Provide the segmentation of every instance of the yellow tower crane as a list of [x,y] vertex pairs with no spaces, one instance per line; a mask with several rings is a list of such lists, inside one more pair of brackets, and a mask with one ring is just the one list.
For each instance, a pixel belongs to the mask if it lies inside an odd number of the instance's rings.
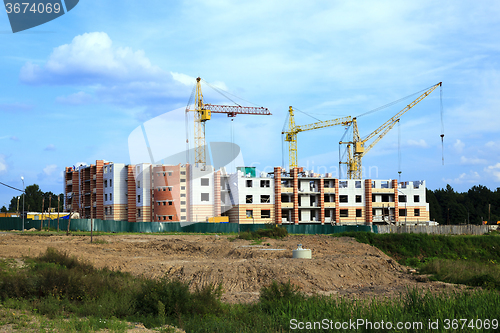
[[[211,113],[222,113],[227,114],[228,117],[234,117],[238,114],[267,115],[271,115],[270,111],[266,108],[262,107],[245,107],[241,106],[204,104],[201,86],[201,79],[199,76],[196,80],[196,98],[194,106],[194,109],[186,109],[186,111],[194,111],[194,133],[195,155],[195,164],[201,166],[206,166],[205,137],[205,125],[206,121],[211,119]],[[187,104],[190,105],[191,101]]]
[[[425,91],[425,92],[378,128],[363,139],[360,137],[357,124],[357,119],[354,117],[350,123],[353,129],[353,140],[345,142],[340,141],[339,144],[347,144],[347,161],[339,161],[340,167],[343,163],[347,165],[348,179],[362,179],[362,157],[376,144],[393,128],[395,124],[399,122],[401,116],[425,98],[439,86],[442,86],[442,82],[439,82]],[[375,140],[366,147],[367,142],[372,139]],[[443,133],[440,137],[444,137]]]
[[285,141],[289,142],[289,164],[290,170],[298,166],[297,157],[297,134],[300,132],[317,129],[338,125],[349,125],[351,121],[351,116],[331,120],[323,121],[316,122],[311,124],[305,125],[296,126],[295,123],[293,109],[291,105],[289,108],[289,115],[288,130],[281,133],[285,135]]

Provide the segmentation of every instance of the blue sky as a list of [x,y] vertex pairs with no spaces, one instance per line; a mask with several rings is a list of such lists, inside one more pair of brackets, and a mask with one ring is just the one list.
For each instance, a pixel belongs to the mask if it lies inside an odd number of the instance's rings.
[[[500,186],[500,99],[500,39],[500,3],[496,1],[417,1],[146,1],[107,1],[85,0],[60,18],[29,30],[12,34],[6,12],[0,10],[0,118],[0,181],[20,188],[23,175],[27,185],[38,183],[43,191],[63,192],[63,167],[99,159],[130,164],[129,138],[136,128],[167,112],[187,106],[196,76],[245,100],[270,109],[272,116],[238,116],[232,121],[220,114],[207,123],[207,141],[233,141],[240,146],[245,163],[262,170],[282,164],[282,129],[290,105],[319,119],[326,120],[348,115],[356,116],[443,81],[444,162],[442,166],[440,98],[439,89],[402,117],[401,122],[364,157],[363,164],[375,179],[398,178],[398,150],[401,154],[401,180],[426,180],[430,189],[445,187],[448,183],[461,192],[479,183],[493,189]],[[337,172],[339,155],[338,141],[345,131],[341,126],[298,134],[299,165],[318,171]],[[412,101],[406,101],[359,119],[360,134],[364,137]],[[228,100],[204,87],[206,103],[227,104]],[[6,187],[0,187],[0,206],[5,205],[18,193]],[[166,130],[182,138],[183,118]],[[296,124],[315,122],[313,118],[297,113]]]

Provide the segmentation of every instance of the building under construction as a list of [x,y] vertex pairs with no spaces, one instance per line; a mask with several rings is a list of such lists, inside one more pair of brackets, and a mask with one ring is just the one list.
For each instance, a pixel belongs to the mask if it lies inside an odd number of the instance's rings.
[[100,161],[89,166],[67,167],[65,174],[65,211],[79,212],[81,217],[133,222],[204,222],[211,221],[237,223],[314,224],[399,224],[429,221],[429,206],[426,202],[425,181],[401,182],[394,180],[373,180],[337,179],[328,174],[316,174],[296,167],[289,172],[279,167],[274,168],[274,172],[257,174],[254,167],[240,167],[236,173],[226,173],[224,169],[215,170],[210,166],[200,168],[193,165],[161,165],[147,164],[129,165]]

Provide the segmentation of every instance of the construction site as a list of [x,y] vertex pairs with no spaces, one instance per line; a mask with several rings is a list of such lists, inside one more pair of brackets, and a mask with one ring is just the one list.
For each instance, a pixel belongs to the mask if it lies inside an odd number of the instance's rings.
[[[240,115],[272,115],[268,108],[205,104],[199,77],[185,112],[194,114],[194,160],[185,159],[185,163],[173,164],[151,163],[129,164],[97,160],[95,164],[66,167],[64,177],[65,211],[78,213],[83,218],[135,222],[204,222],[250,224],[295,224],[366,225],[381,224],[385,225],[430,224],[429,205],[426,201],[426,180],[403,181],[396,179],[364,179],[362,159],[400,120],[403,115],[441,86],[441,82],[417,93],[418,97],[368,135],[362,136],[358,129],[358,117],[345,117],[301,125],[296,124],[293,106],[289,107],[286,128],[282,133],[284,141],[288,146],[288,167],[283,166],[275,167],[272,172],[257,172],[256,168],[240,165],[235,172],[228,172],[225,166],[216,168],[207,162],[207,148],[204,128],[214,114],[224,114],[229,117]],[[319,174],[298,165],[298,133],[333,126],[342,126],[350,133],[338,142],[345,152],[339,163],[340,170],[346,169],[345,178],[334,178],[331,173]]]

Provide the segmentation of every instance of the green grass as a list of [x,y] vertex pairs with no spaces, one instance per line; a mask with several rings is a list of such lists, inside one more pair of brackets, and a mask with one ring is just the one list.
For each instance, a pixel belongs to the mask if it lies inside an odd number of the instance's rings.
[[[396,332],[453,332],[445,327],[445,319],[500,319],[500,299],[497,289],[469,290],[445,294],[424,292],[414,289],[401,294],[399,298],[356,300],[333,296],[306,296],[293,284],[275,282],[261,289],[259,302],[252,304],[224,304],[219,300],[224,286],[210,286],[190,292],[188,283],[166,279],[152,280],[106,269],[98,269],[86,262],[49,248],[45,254],[33,259],[25,258],[25,264],[21,269],[13,260],[0,260],[0,325],[11,325],[13,329],[22,329],[66,331],[94,331],[102,329],[121,332],[126,330],[131,322],[141,322],[148,328],[163,327],[162,331],[168,331],[165,325],[179,326],[188,332],[274,332],[319,331],[292,329],[299,321],[324,324],[323,319],[341,322],[360,319],[373,322],[422,322],[422,329],[390,330]],[[485,278],[476,280],[476,285],[488,286],[491,281],[488,274],[492,275],[494,284],[498,278],[498,267],[491,263],[492,271],[482,271],[484,262],[478,261],[471,277],[463,277],[470,280],[482,274]],[[460,272],[466,270],[470,260],[455,268],[457,261],[435,260],[426,265],[435,264],[435,274],[444,274],[455,269]],[[341,330],[347,332],[375,332],[388,331],[359,327],[354,330]],[[492,328],[479,330],[468,328],[456,332],[495,332],[499,330]],[[429,321],[438,322],[440,328],[431,330],[428,326]],[[449,273],[452,277],[458,273]]]
[[332,235],[336,237],[343,236],[354,237],[357,241],[375,246],[390,256],[396,259],[401,264],[417,268],[424,274],[431,274],[431,279],[452,283],[462,284],[500,290],[500,269],[498,261],[500,257],[500,238],[493,234],[478,236],[453,236],[418,234],[377,234],[361,232],[353,232]]
[[250,231],[240,232],[238,237],[239,239],[260,241],[263,238],[273,238],[277,239],[282,238],[288,236],[288,232],[286,228],[283,227],[273,226],[263,229],[259,229],[255,231]]

